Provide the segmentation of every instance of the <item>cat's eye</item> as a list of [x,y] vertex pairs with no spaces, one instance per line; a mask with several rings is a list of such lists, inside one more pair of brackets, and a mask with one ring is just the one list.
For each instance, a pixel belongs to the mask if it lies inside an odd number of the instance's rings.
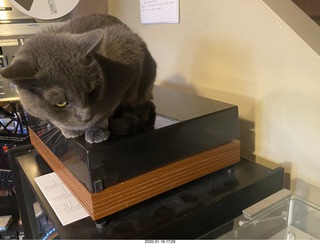
[[59,103],[55,104],[56,107],[61,108],[65,107],[68,103],[66,102],[61,102],[63,103]]

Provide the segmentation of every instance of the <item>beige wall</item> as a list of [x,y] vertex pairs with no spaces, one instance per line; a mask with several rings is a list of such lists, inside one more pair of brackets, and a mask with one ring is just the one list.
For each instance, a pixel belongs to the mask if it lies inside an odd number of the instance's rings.
[[[320,188],[320,58],[318,53],[312,48],[262,0],[180,0],[180,24],[143,25],[140,23],[139,0],[109,0],[109,13],[120,18],[144,38],[158,63],[158,71],[157,84],[215,99],[228,102],[239,106],[242,150],[242,156],[270,165],[284,166],[291,175],[291,190],[298,191],[308,183]],[[288,5],[290,0],[276,0]]]
[[72,17],[85,14],[98,13],[107,13],[108,11],[108,0],[89,0],[91,1],[85,0],[80,0],[78,4],[68,17],[72,18]]

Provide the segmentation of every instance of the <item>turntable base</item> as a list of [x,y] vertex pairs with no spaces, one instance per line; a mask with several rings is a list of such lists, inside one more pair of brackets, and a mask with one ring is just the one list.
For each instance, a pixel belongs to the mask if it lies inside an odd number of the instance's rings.
[[87,189],[51,151],[35,133],[30,128],[30,138],[33,145],[48,164],[58,175],[65,184],[87,211],[93,220],[97,220],[129,207],[150,198],[194,180],[240,161],[240,144],[239,140],[235,140],[195,155],[171,163],[164,166],[129,179],[111,186],[97,193],[90,193]]

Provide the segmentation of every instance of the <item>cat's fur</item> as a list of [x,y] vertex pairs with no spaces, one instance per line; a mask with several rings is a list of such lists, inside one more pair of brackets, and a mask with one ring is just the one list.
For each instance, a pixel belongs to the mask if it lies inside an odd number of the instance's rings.
[[[85,134],[86,141],[93,143],[101,142],[109,137],[109,133],[117,135],[140,130],[153,123],[155,118],[155,108],[152,102],[152,93],[153,85],[156,75],[156,63],[149,52],[145,43],[138,35],[134,33],[123,23],[113,16],[101,14],[95,14],[76,18],[58,28],[42,32],[32,37],[18,50],[12,63],[1,72],[1,76],[7,79],[17,86],[21,102],[26,111],[32,115],[49,121],[59,127],[65,137],[70,138]],[[65,106],[59,108],[57,104]]]

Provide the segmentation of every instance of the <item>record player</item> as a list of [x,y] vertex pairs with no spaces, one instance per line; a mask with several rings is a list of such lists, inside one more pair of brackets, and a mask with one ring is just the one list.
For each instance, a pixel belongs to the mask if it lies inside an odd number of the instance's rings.
[[199,178],[240,161],[240,153],[238,108],[234,105],[193,95],[181,93],[159,86],[154,86],[154,102],[156,106],[157,117],[154,129],[139,133],[110,138],[105,142],[94,144],[87,143],[83,137],[67,139],[59,134],[48,140],[43,133],[43,127],[50,130],[51,124],[30,117],[29,130],[31,142],[41,156],[58,175],[88,212],[92,219],[97,220],[110,215],[128,207]]

